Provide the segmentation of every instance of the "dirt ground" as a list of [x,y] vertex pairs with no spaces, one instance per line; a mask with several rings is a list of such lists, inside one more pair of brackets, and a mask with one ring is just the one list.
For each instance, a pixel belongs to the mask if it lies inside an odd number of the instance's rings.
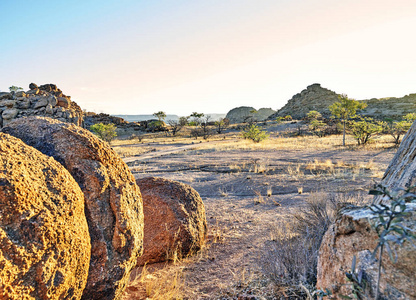
[[[167,281],[175,279],[174,286],[179,288],[177,296],[167,296],[159,295],[159,299],[177,298],[192,299],[279,299],[274,296],[278,287],[274,285],[262,268],[265,263],[264,258],[265,244],[273,238],[273,228],[299,209],[311,195],[322,192],[327,193],[357,195],[364,198],[369,198],[368,191],[376,181],[380,180],[396,150],[389,147],[378,149],[338,147],[334,148],[305,147],[286,149],[261,148],[255,149],[223,148],[220,142],[215,142],[210,146],[205,145],[161,144],[138,144],[133,147],[151,147],[151,151],[138,156],[124,158],[136,178],[152,176],[167,178],[188,184],[199,192],[204,202],[209,229],[207,247],[194,257],[185,259],[175,264],[149,266],[146,275],[140,278],[140,270],[135,270],[125,294],[125,299],[146,299],[146,293],[151,294],[157,287],[148,285],[150,279]],[[230,142],[239,143],[238,139]]]

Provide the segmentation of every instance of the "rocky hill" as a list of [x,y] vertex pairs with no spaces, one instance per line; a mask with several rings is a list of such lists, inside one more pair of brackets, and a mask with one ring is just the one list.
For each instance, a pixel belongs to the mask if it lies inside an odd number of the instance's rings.
[[[287,104],[276,113],[270,116],[269,119],[274,119],[279,116],[291,115],[293,118],[298,119],[304,118],[309,111],[314,110],[321,112],[322,115],[328,117],[331,115],[328,107],[329,106],[338,100],[338,94],[335,92],[328,89],[324,88],[319,84],[312,84],[301,92],[293,96],[287,103]],[[393,97],[389,98],[358,100],[367,103],[367,108],[360,112],[360,114],[371,117],[378,118],[390,117],[399,118],[404,115],[416,111],[416,94],[412,94],[399,98]]]
[[270,119],[274,119],[279,116],[283,117],[287,115],[291,115],[295,119],[300,119],[306,116],[309,111],[314,110],[321,112],[324,116],[329,116],[330,114],[328,107],[329,106],[338,100],[338,94],[328,89],[320,87],[322,86],[316,83],[309,86],[304,90],[297,94],[292,97],[283,108],[282,108],[275,114],[269,117]]
[[239,107],[238,107],[231,110],[227,113],[226,118],[229,119],[230,123],[242,123],[252,121],[263,121],[267,119],[268,117],[276,112],[270,108],[262,108],[258,110],[252,107],[243,106]]

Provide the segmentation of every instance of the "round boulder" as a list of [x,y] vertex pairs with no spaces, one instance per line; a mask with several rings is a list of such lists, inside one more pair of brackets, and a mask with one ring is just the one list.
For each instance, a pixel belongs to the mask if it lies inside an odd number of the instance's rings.
[[137,179],[136,182],[140,188],[143,199],[144,223],[144,254],[138,260],[138,265],[143,265],[146,263],[153,263],[167,260],[176,255],[184,257],[193,253],[201,248],[205,241],[207,229],[205,210],[203,202],[199,194],[191,186],[174,181],[161,178],[148,177],[141,179]]
[[88,223],[91,240],[91,260],[87,285],[84,291],[82,299],[119,299],[129,279],[130,273],[142,251],[143,235],[143,218],[141,194],[133,176],[127,166],[115,152],[104,142],[88,131],[73,124],[60,122],[49,118],[34,117],[15,119],[3,131],[19,138],[29,145],[54,158],[62,164],[71,174],[84,192],[85,200],[85,212]]
[[0,299],[80,299],[87,281],[91,247],[87,223],[84,212],[84,195],[76,182],[66,169],[54,159],[45,155],[16,138],[0,132]]

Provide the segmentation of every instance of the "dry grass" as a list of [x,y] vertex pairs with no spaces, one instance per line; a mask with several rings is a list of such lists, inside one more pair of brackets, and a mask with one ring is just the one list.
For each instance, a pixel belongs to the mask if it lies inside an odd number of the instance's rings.
[[322,192],[311,193],[306,202],[305,206],[300,208],[294,215],[286,219],[280,220],[274,227],[270,228],[270,239],[266,245],[262,262],[263,271],[267,275],[274,281],[279,288],[279,295],[286,299],[294,299],[305,298],[308,290],[313,290],[316,283],[316,271],[319,248],[324,234],[328,228],[334,221],[340,209],[346,205],[350,204],[354,205],[367,203],[362,195],[334,195]]
[[141,272],[139,276],[131,280],[131,281],[127,289],[127,292],[123,298],[123,300],[138,299],[167,300],[178,300],[183,299],[183,293],[184,285],[183,272],[182,268],[172,268],[168,266],[153,272],[149,272],[146,265],[141,268]]

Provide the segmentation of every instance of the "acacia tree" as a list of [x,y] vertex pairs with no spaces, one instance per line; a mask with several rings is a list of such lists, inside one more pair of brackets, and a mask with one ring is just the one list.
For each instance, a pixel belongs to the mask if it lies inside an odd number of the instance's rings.
[[406,115],[405,115],[401,121],[397,121],[395,122],[394,123],[392,119],[386,119],[386,120],[388,124],[387,131],[393,138],[396,145],[399,145],[401,136],[405,134],[410,128],[412,124],[416,119],[416,113],[410,113]]
[[23,91],[23,88],[21,87],[15,86],[11,86],[10,88],[9,86],[9,91],[13,93],[20,92],[18,91]]
[[343,125],[343,146],[345,146],[346,124],[348,120],[355,117],[357,110],[363,109],[368,106],[366,103],[360,102],[353,99],[349,99],[346,94],[341,94],[343,95],[338,95],[338,102],[334,103],[328,107],[334,117],[338,118],[342,121]]
[[215,122],[216,128],[217,133],[220,134],[222,133],[225,128],[229,126],[229,119],[227,118],[220,118],[219,120]]
[[165,112],[161,111],[154,113],[153,116],[157,117],[159,122],[165,121],[164,120],[166,117],[167,116]]

